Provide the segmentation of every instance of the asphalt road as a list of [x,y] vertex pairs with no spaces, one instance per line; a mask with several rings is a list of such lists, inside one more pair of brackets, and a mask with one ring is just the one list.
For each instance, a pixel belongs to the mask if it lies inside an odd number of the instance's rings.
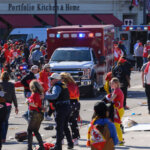
[[[13,108],[10,116],[8,133],[7,137],[7,141],[3,146],[3,150],[26,150],[27,148],[27,141],[23,142],[17,142],[14,137],[16,132],[25,131],[27,130],[27,122],[22,118],[22,114],[27,110],[27,107],[25,103],[25,99],[23,95],[23,92],[19,92],[17,91],[16,93],[17,95],[19,107],[19,113],[20,114],[16,115]],[[132,73],[131,80],[131,87],[129,90],[128,94],[127,105],[132,109],[130,110],[134,109],[139,106],[139,103],[142,102],[146,101],[144,90],[142,87],[141,76],[141,74],[142,73],[133,71]],[[81,104],[81,109],[80,114],[82,118],[83,122],[82,125],[84,126],[81,128],[86,127],[87,129],[87,124],[89,123],[93,113],[93,107],[96,102],[100,100],[101,100],[104,95],[104,93],[100,93],[102,94],[97,98],[83,98],[80,100]],[[40,132],[44,140],[48,139],[49,138],[54,135],[55,135],[55,130],[50,130],[48,131],[44,130],[44,127],[50,124],[54,124],[55,126],[55,122],[53,121],[43,121],[40,130]],[[75,148],[79,150],[83,149],[87,149],[85,146],[85,135],[87,134],[85,129],[83,129],[81,133],[81,138],[80,142],[82,143],[82,147],[77,147]],[[129,113],[126,113],[125,116],[128,115],[130,115],[130,111]],[[34,137],[34,142],[36,145],[36,141]],[[116,148],[119,149],[121,148]]]

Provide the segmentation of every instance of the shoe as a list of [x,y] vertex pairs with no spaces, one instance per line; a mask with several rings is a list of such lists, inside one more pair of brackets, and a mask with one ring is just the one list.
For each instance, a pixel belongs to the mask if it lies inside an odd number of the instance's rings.
[[127,106],[124,107],[125,110],[129,110],[130,108]]
[[73,139],[74,146],[75,145],[79,145],[77,137],[76,139]]
[[54,126],[50,125],[44,128],[46,130],[53,130],[54,128]]
[[74,145],[73,144],[69,144],[68,147],[68,149],[73,149]]
[[52,121],[53,119],[51,117],[47,116],[48,117],[44,117],[44,121]]
[[22,117],[23,118],[28,122],[28,118],[27,114],[23,114]]

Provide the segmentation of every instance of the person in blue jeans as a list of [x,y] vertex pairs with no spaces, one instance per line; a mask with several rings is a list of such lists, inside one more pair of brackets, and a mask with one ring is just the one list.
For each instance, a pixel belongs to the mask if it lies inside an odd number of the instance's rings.
[[13,83],[9,82],[9,75],[7,71],[5,71],[1,74],[1,78],[2,82],[0,82],[0,85],[5,93],[5,96],[4,97],[6,101],[7,113],[6,117],[3,123],[2,124],[2,142],[5,143],[6,139],[6,137],[8,129],[8,122],[10,115],[12,106],[12,102],[14,104],[15,108],[15,113],[18,114],[18,105],[16,96],[15,92],[15,88]]

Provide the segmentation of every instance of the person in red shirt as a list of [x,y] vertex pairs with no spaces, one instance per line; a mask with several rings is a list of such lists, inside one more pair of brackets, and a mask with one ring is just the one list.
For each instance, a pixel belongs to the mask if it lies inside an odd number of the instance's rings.
[[31,92],[32,90],[32,94],[29,98],[27,104],[28,102],[29,108],[29,117],[30,117],[28,125],[28,130],[27,128],[28,134],[28,150],[32,150],[32,141],[33,135],[32,137],[32,132],[34,132],[35,136],[37,139],[39,143],[40,148],[38,149],[43,150],[44,150],[43,141],[41,136],[39,132],[39,129],[42,121],[44,117],[43,111],[44,109],[42,106],[42,102],[41,95],[43,95],[44,91],[42,86],[37,80],[33,80],[32,82],[31,80],[30,87]]
[[123,144],[124,143],[123,138],[123,136],[122,131],[120,127],[121,123],[121,120],[124,114],[124,105],[123,107],[124,101],[124,95],[121,89],[120,88],[120,83],[118,79],[116,78],[112,78],[111,83],[111,89],[113,89],[113,90],[110,100],[113,101],[114,105],[114,122],[117,132],[118,137],[120,144]]
[[74,143],[74,145],[78,145],[78,140],[80,137],[80,135],[78,127],[78,120],[80,108],[79,98],[80,96],[79,89],[77,85],[72,77],[69,73],[64,73],[66,72],[60,74],[62,79],[62,83],[63,81],[67,86],[69,93],[70,99],[71,111],[70,115],[71,114],[69,119],[69,123],[71,128],[73,141]]
[[51,75],[50,70],[50,65],[49,64],[45,64],[43,67],[43,69],[39,74],[39,80],[41,83],[44,89],[44,92],[48,91],[48,90],[50,87],[50,83],[49,76]]
[[6,61],[6,63],[9,63],[10,57],[10,53],[8,44],[5,43],[4,46],[3,50],[2,50],[4,53]]
[[[39,74],[39,79],[38,79],[42,85],[44,89],[44,93],[46,93],[50,88],[50,81],[49,76],[51,75],[50,70],[50,65],[49,64],[45,64],[43,67],[43,69]],[[47,121],[51,120],[51,119],[48,114],[48,112],[45,112],[44,115],[44,120]],[[50,107],[53,111],[54,109],[52,105],[52,103],[50,103]]]
[[150,41],[149,39],[144,47],[143,54],[143,59],[144,63],[147,63],[148,59],[147,61],[147,58],[150,53]]
[[118,46],[118,44],[114,44],[114,58],[115,66],[122,55],[123,57],[123,52],[122,51]]

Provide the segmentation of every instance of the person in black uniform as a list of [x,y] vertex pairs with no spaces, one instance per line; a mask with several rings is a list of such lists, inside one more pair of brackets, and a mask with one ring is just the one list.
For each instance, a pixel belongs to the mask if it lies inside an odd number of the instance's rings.
[[72,149],[73,147],[73,143],[69,128],[68,127],[68,122],[71,110],[69,96],[69,92],[66,85],[65,84],[61,82],[61,76],[59,74],[55,73],[54,73],[50,76],[51,80],[51,85],[52,87],[49,95],[45,95],[45,99],[49,101],[49,102],[53,102],[55,103],[56,113],[55,122],[56,120],[56,143],[54,148],[51,148],[51,150],[62,150],[62,141],[64,136],[63,133],[64,133],[67,139],[68,145],[68,149]]

